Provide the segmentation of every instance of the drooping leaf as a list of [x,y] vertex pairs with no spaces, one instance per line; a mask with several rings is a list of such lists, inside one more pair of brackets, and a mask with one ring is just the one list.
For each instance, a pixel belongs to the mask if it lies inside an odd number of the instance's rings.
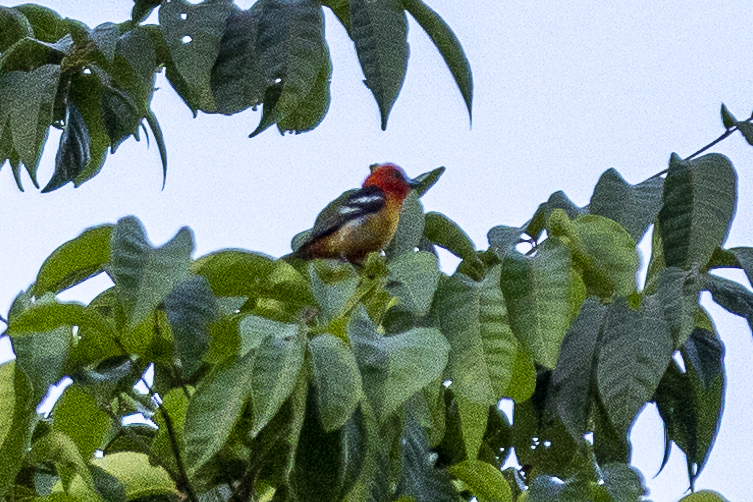
[[695,326],[695,315],[698,308],[699,295],[704,282],[703,277],[692,271],[684,271],[676,267],[670,267],[661,270],[658,275],[656,295],[664,312],[664,316],[672,334],[674,348],[676,349],[683,345]]
[[503,501],[511,501],[511,490],[501,471],[488,463],[477,460],[467,460],[448,468],[449,472],[464,483],[477,498],[480,502]]
[[361,67],[366,79],[364,83],[370,90],[374,96],[380,111],[382,131],[386,129],[389,114],[402,86],[406,74],[408,58],[407,19],[400,0],[384,0],[377,2],[366,0],[350,0],[350,35],[354,42]]
[[403,6],[420,25],[438,49],[451,73],[464,99],[471,120],[472,114],[473,83],[471,68],[459,41],[447,23],[432,9],[421,0],[402,0]]
[[537,255],[531,258],[518,254],[508,254],[503,261],[501,275],[501,287],[505,300],[513,332],[523,341],[538,363],[550,368],[555,366],[561,343],[572,320],[576,315],[585,296],[585,289],[582,281],[572,269],[570,251],[562,244],[548,240],[540,247]]
[[47,193],[55,190],[76,179],[91,160],[90,144],[91,140],[85,120],[74,103],[69,102],[66,111],[65,128],[61,136],[55,163],[55,170],[52,177],[42,192]]
[[142,119],[136,104],[130,96],[125,92],[115,88],[106,86],[103,88],[102,99],[103,122],[109,138],[110,138],[110,150],[113,154],[119,145],[126,139],[132,135],[136,135]]
[[615,168],[611,168],[603,173],[593,192],[589,206],[589,213],[609,218],[620,224],[628,232],[635,242],[640,242],[647,229],[654,221],[662,205],[662,195],[664,180],[660,177],[653,177],[641,183],[634,185],[627,183]]
[[312,130],[321,123],[329,108],[331,99],[330,90],[330,82],[332,71],[332,66],[328,48],[324,45],[325,57],[315,81],[309,92],[304,99],[300,100],[292,111],[284,114],[283,103],[278,102],[276,109],[281,116],[277,119],[278,130],[282,133],[291,131],[297,134]]
[[453,221],[443,214],[436,212],[428,212],[425,216],[426,220],[425,224],[424,235],[433,243],[448,250],[456,256],[465,260],[478,260],[475,253],[475,246],[469,236]]
[[[194,103],[196,107],[204,111],[213,112],[216,108],[210,87],[211,69],[219,52],[220,42],[225,30],[225,21],[230,12],[237,8],[231,0],[209,0],[193,5],[184,0],[172,0],[161,5],[159,12],[159,22],[174,65],[186,85],[189,96],[184,96],[184,100]],[[184,90],[181,85],[176,86],[168,73],[168,79],[179,94]]]
[[589,297],[583,304],[579,313],[563,340],[558,359],[557,365],[552,374],[553,389],[548,396],[547,406],[562,422],[575,441],[580,441],[586,432],[589,411],[588,396],[591,384],[598,338],[605,324],[608,307],[604,305],[595,297]]
[[663,206],[659,214],[659,226],[664,249],[664,258],[667,266],[676,266],[686,270],[695,265],[701,267],[705,266],[715,249],[723,244],[728,234],[730,223],[735,212],[737,196],[737,176],[732,164],[727,157],[716,153],[706,155],[690,161],[681,161],[677,155],[673,154],[665,183]]
[[154,8],[160,5],[161,0],[134,0],[134,5],[131,12],[131,18],[132,22],[138,24],[144,21],[150,15]]
[[619,299],[610,306],[603,332],[603,340],[598,348],[596,376],[598,390],[610,419],[618,431],[626,433],[637,413],[653,394],[670,361],[673,348],[670,331],[665,321],[660,304],[652,297],[644,297],[640,310],[632,310],[624,299]]
[[748,322],[752,332],[753,330],[753,293],[745,287],[734,281],[714,275],[707,274],[704,288],[710,292],[714,301],[728,311],[732,313],[745,318]]

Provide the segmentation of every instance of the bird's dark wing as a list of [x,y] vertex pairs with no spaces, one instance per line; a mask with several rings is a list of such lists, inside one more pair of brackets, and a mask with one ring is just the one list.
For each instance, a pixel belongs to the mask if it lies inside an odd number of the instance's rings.
[[384,206],[386,202],[385,196],[382,190],[374,186],[370,186],[355,190],[351,190],[344,193],[334,201],[329,204],[318,216],[310,235],[309,240],[315,239],[331,233],[340,228],[348,222],[380,211]]

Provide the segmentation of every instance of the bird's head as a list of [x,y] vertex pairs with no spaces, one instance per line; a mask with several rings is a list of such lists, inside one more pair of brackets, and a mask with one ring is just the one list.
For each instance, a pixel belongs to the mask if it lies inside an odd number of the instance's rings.
[[405,198],[414,186],[413,182],[406,174],[402,168],[394,164],[388,163],[383,164],[374,164],[370,166],[371,173],[363,183],[363,187],[372,186],[376,186],[386,193],[394,196],[401,200]]

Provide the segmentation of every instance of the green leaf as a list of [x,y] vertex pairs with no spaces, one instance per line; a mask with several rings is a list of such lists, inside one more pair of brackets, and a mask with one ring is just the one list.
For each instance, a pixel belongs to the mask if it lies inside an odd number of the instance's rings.
[[411,191],[404,201],[402,206],[397,230],[393,239],[385,251],[389,260],[404,253],[413,253],[418,247],[423,236],[425,223],[423,207],[419,199],[419,195],[416,191]]
[[266,337],[271,336],[282,339],[288,339],[296,335],[300,327],[296,324],[284,323],[253,315],[247,315],[239,322],[239,329],[241,340],[239,356],[244,357],[249,351],[258,349],[262,342]]
[[704,288],[710,292],[714,301],[728,311],[732,313],[745,318],[748,322],[752,332],[753,330],[753,292],[736,282],[707,273]]
[[476,460],[482,443],[484,434],[487,428],[489,405],[469,401],[459,394],[456,396],[463,440],[465,446],[466,458],[470,460]]
[[229,13],[225,22],[225,31],[219,46],[217,58],[212,68],[210,84],[218,112],[230,115],[262,103],[266,86],[260,67],[259,56],[256,51],[260,21],[262,14],[262,2],[256,2],[247,10],[234,10]]
[[95,465],[89,465],[88,468],[93,479],[94,485],[98,494],[108,501],[115,502],[126,502],[127,499],[124,485],[114,476],[100,467]]
[[174,288],[164,299],[165,310],[171,329],[175,354],[178,359],[184,378],[189,379],[201,365],[203,356],[207,350],[209,345],[208,324],[214,321],[218,315],[218,306],[217,301],[205,278],[201,276],[192,276],[177,283]]
[[[23,4],[12,8],[22,13],[31,25],[33,29],[33,37],[44,42],[52,43],[62,38],[65,34],[61,17],[56,11],[44,6],[33,4]],[[0,46],[0,51],[5,50]]]
[[620,502],[638,501],[648,494],[648,490],[645,486],[645,482],[643,477],[639,471],[627,464],[612,463],[601,466],[604,486],[613,501]]
[[15,71],[31,72],[36,70],[43,66],[50,65],[59,67],[64,57],[72,53],[73,40],[69,33],[53,43],[44,42],[27,36],[11,46],[7,51],[3,52],[0,58],[0,67],[2,67],[4,73]]
[[557,364],[552,374],[552,383],[554,387],[549,396],[547,404],[549,408],[561,421],[575,441],[580,441],[587,431],[587,421],[589,414],[589,393],[595,360],[597,343],[601,332],[605,325],[608,308],[595,297],[589,297],[583,304],[579,313],[563,340]]
[[[343,309],[348,301],[354,294],[359,283],[359,277],[354,273],[352,267],[339,267],[334,271],[323,270],[323,267],[318,267],[312,264],[309,268],[310,283],[311,291],[319,307],[319,311],[322,317],[323,323],[329,323],[343,313]],[[326,272],[335,272],[336,279],[324,281],[320,274],[326,274]]]
[[22,313],[13,319],[8,327],[8,334],[13,335],[27,335],[34,336],[34,334],[55,330],[61,327],[77,326],[94,329],[115,338],[116,333],[103,317],[95,310],[78,303],[61,303],[53,301],[32,305]]
[[535,361],[551,369],[555,366],[561,343],[572,319],[576,316],[585,295],[583,283],[571,267],[570,253],[567,247],[550,239],[540,246],[538,254],[531,258],[518,254],[508,254],[503,260],[500,283],[510,318],[510,323],[513,331],[519,339],[523,341],[533,354]]
[[188,275],[188,267],[193,246],[193,238],[191,232],[187,227],[183,227],[173,239],[160,248],[152,248],[148,242],[141,223],[134,217],[127,217],[118,221],[111,238],[111,253],[109,272],[117,288],[118,297],[124,308],[128,319],[127,330],[131,331],[153,311],[165,298],[179,281]]
[[53,430],[57,431],[66,435],[71,439],[84,459],[93,458],[94,452],[104,446],[106,435],[114,429],[115,425],[107,414],[98,407],[95,399],[91,396],[78,384],[72,384],[66,388],[59,400],[56,402],[51,414]]
[[96,47],[105,57],[109,62],[113,61],[115,55],[116,45],[121,35],[119,27],[115,23],[109,22],[105,22],[95,27],[91,32],[91,39]]
[[731,113],[723,102],[721,105],[721,118],[725,129],[729,130],[737,125],[737,119]]
[[684,271],[676,267],[669,267],[660,271],[658,275],[656,295],[664,312],[664,316],[672,334],[673,348],[678,348],[684,344],[694,327],[696,310],[698,310],[699,296],[705,278],[694,271]]
[[406,253],[398,256],[389,263],[389,273],[387,291],[400,300],[400,305],[418,316],[424,316],[428,314],[440,276],[437,259],[433,254],[421,251],[416,253]]
[[366,0],[350,0],[350,20],[351,28],[350,35],[354,42],[361,67],[366,79],[364,83],[370,90],[374,96],[380,111],[382,131],[386,129],[389,114],[402,86],[406,74],[408,58],[407,27],[407,19],[400,0],[384,0],[377,2]]
[[[38,68],[31,72],[8,72],[0,80],[0,101],[7,110],[13,147],[20,162],[24,164],[36,188],[37,187],[36,172],[52,119],[53,105],[60,75],[60,65],[47,64]],[[17,176],[17,183],[22,190],[20,182]],[[0,59],[0,66],[4,66]]]
[[132,97],[122,90],[108,86],[103,86],[102,93],[102,100],[103,122],[107,134],[110,139],[110,150],[113,154],[122,142],[129,137],[138,135],[138,128],[141,124],[142,118],[138,106]]
[[602,174],[594,190],[589,206],[589,213],[609,218],[620,224],[630,235],[636,243],[640,241],[648,228],[654,221],[662,205],[662,196],[664,181],[661,177],[653,177],[641,183],[634,185],[627,183],[615,168],[611,168]]
[[[188,417],[189,399],[184,390],[177,387],[161,394],[160,411],[154,414],[154,420],[158,428],[157,433],[151,444],[150,457],[159,460],[159,464],[169,471],[176,472],[179,468],[179,462],[176,458],[176,448],[182,460],[189,456],[186,445],[186,424]],[[170,417],[171,426],[168,430],[166,416]],[[156,373],[155,380],[159,377]]]
[[47,292],[59,293],[101,273],[109,258],[110,252],[110,241],[113,225],[106,224],[87,229],[77,237],[61,245],[45,260],[40,269],[32,290],[34,296],[40,297]]
[[[299,107],[305,101],[319,102],[328,94],[328,83],[331,67],[324,37],[324,17],[321,5],[316,0],[260,0],[261,17],[259,21],[256,48],[258,62],[265,88],[278,84],[281,88],[281,93],[274,106],[279,120],[288,124],[280,126],[281,131],[288,130],[300,130],[293,125],[302,125],[301,117],[290,117],[291,114],[302,113]],[[318,82],[320,88],[310,101],[306,100]],[[265,98],[265,108],[269,104]]]
[[477,260],[475,246],[470,238],[456,223],[446,216],[437,212],[428,212],[425,216],[425,223],[424,234],[427,239],[433,243],[448,250],[456,256],[464,260]]
[[16,361],[9,361],[0,365],[0,491],[7,492],[8,488],[15,482],[16,476],[23,464],[19,461],[26,453],[33,429],[33,423],[37,416],[35,408],[38,401],[31,396],[32,390],[26,378],[20,369]]
[[[332,68],[328,47],[324,45],[325,57],[315,81],[309,92],[304,99],[300,100],[295,109],[281,116],[277,120],[278,129],[281,133],[292,131],[297,134],[313,130],[324,118],[328,110],[331,101],[330,88],[330,83]],[[284,113],[283,102],[279,101],[275,107],[278,114]]]
[[66,491],[71,491],[72,482],[78,474],[83,480],[83,484],[78,491],[96,491],[91,473],[87,466],[87,459],[84,458],[74,442],[64,433],[54,430],[34,442],[33,447],[29,455],[30,462],[35,463],[49,462],[53,463]]
[[436,293],[433,308],[434,316],[438,321],[440,329],[450,346],[445,377],[450,379],[456,395],[474,403],[489,405],[497,401],[486,363],[483,340],[481,334],[480,311],[480,289],[479,284],[462,274],[456,274],[451,277],[442,279]]
[[653,398],[664,424],[665,438],[665,447],[664,458],[657,474],[662,471],[669,459],[673,441],[684,452],[694,455],[696,450],[696,439],[697,419],[694,410],[690,388],[688,374],[682,371],[676,361],[672,360],[658,385]]
[[746,121],[738,122],[737,125],[738,129],[741,133],[744,138],[748,143],[748,144],[753,145],[753,123]]
[[34,34],[32,26],[22,12],[15,8],[0,6],[0,26],[2,26],[2,34],[0,34],[0,53],[5,52],[18,41],[26,37],[32,37]]
[[639,266],[639,260],[634,239],[617,223],[607,218],[595,215],[582,215],[571,221],[571,233],[568,234],[570,247],[573,254],[573,267],[580,272],[589,294],[602,297],[617,296],[626,296],[636,291],[636,277]]
[[731,163],[727,157],[714,153],[689,161],[681,161],[674,153],[672,158],[666,180],[662,209],[659,214],[659,226],[664,249],[664,258],[667,266],[676,266],[687,270],[693,266],[705,267],[715,249],[723,244],[728,234],[730,223],[735,212],[737,197],[737,176]]
[[323,334],[314,338],[309,344],[313,374],[313,382],[315,387],[320,420],[324,431],[331,432],[343,426],[353,414],[357,407],[362,393],[362,383],[360,374],[353,351],[343,343],[341,339],[329,334]]
[[524,228],[520,227],[511,227],[503,225],[497,225],[488,231],[487,238],[490,248],[500,259],[504,259],[505,255],[514,252],[516,246],[520,241]]
[[223,448],[237,419],[239,418],[251,395],[252,372],[255,353],[251,352],[229,366],[218,366],[208,375],[202,379],[190,401],[187,412],[184,433],[186,448],[186,461],[190,469],[196,471],[209,461],[213,456]]
[[443,166],[415,177],[412,181],[414,185],[412,191],[416,193],[420,199],[439,179],[446,170],[447,169]]
[[448,470],[448,472],[463,482],[477,498],[479,502],[512,502],[512,497],[511,490],[501,471],[490,464],[477,460],[466,460],[458,464],[451,466]]
[[743,269],[750,284],[753,284],[753,248],[749,247],[737,247],[729,250],[734,256],[740,267]]
[[411,500],[418,502],[449,502],[457,500],[457,493],[452,484],[449,475],[443,470],[438,469],[433,465],[426,433],[412,414],[407,414],[403,434],[400,441],[402,476],[399,486],[400,501]]
[[270,421],[293,390],[304,359],[304,335],[300,331],[295,335],[290,335],[283,338],[270,333],[263,339],[256,352],[251,384],[254,424],[250,432],[251,437],[255,437]]
[[473,82],[470,64],[457,37],[446,22],[433,10],[421,0],[402,0],[403,6],[420,25],[438,49],[451,73],[464,99],[471,120],[472,114]]
[[350,11],[349,0],[321,0],[322,5],[328,7],[332,11],[349,34],[350,34]]
[[47,193],[55,190],[76,179],[91,160],[90,144],[91,140],[86,122],[76,106],[73,102],[69,102],[66,108],[65,127],[60,139],[55,165],[55,170],[52,177],[42,192]]
[[380,335],[362,307],[358,307],[352,317],[348,328],[348,332],[362,376],[364,391],[376,414],[383,421],[414,394],[440,376],[445,366],[450,346],[440,332],[433,328],[415,328],[403,333],[387,337]]
[[660,303],[651,297],[644,297],[640,310],[632,310],[624,299],[619,299],[610,306],[603,332],[603,339],[598,349],[596,375],[597,387],[611,421],[617,429],[623,433],[627,432],[637,413],[653,394],[670,361],[673,349],[670,331],[664,319]]
[[131,19],[133,23],[137,24],[143,22],[151,13],[156,7],[160,5],[161,0],[134,0],[134,5],[131,12]]
[[182,87],[176,85],[168,73],[168,79],[179,94],[188,102],[194,103],[196,107],[204,111],[211,112],[216,110],[210,86],[211,70],[219,51],[220,42],[225,30],[225,21],[230,12],[236,8],[231,0],[209,0],[193,5],[184,0],[172,0],[161,5],[159,12],[159,22],[174,65],[186,85],[190,96],[183,96]]

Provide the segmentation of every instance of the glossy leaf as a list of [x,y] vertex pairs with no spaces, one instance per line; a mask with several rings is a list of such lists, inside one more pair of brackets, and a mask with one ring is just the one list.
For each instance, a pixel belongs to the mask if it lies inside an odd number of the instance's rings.
[[363,309],[359,306],[352,316],[348,332],[363,379],[364,392],[380,420],[384,420],[415,393],[439,377],[447,363],[447,357],[450,347],[446,340],[439,331],[433,328],[415,328],[403,333],[387,337],[379,334],[376,328]]
[[403,6],[420,25],[438,49],[451,73],[464,99],[470,119],[472,115],[473,81],[470,65],[459,41],[447,23],[432,9],[421,0],[402,0]]
[[653,394],[670,361],[673,348],[670,331],[665,321],[659,302],[650,297],[645,297],[639,310],[632,310],[624,299],[619,299],[610,306],[603,332],[603,340],[598,348],[596,375],[598,390],[610,419],[619,432],[626,433],[637,413]]
[[104,265],[109,260],[110,250],[110,241],[113,225],[102,225],[87,229],[78,236],[58,247],[44,262],[39,271],[34,285],[32,289],[34,295],[39,297],[46,292],[50,291],[56,294],[95,276],[104,270]]
[[659,214],[659,226],[664,249],[664,258],[667,266],[676,266],[686,270],[695,265],[701,267],[705,266],[715,249],[723,244],[728,234],[730,223],[735,212],[737,197],[737,176],[729,159],[721,154],[709,154],[690,161],[683,161],[673,154],[666,180],[662,209]]
[[350,0],[350,35],[354,42],[361,67],[366,79],[364,83],[370,90],[374,96],[380,111],[382,131],[386,129],[389,114],[402,86],[407,68],[408,57],[407,28],[407,19],[400,0],[384,0],[377,2],[366,0]]
[[609,218],[620,224],[630,235],[636,243],[640,241],[648,228],[654,221],[662,205],[662,196],[664,181],[661,177],[653,177],[641,183],[634,185],[627,183],[615,168],[611,168],[603,173],[593,192],[589,206],[589,213]]
[[536,362],[550,368],[555,366],[561,343],[570,324],[585,297],[585,289],[581,280],[572,270],[569,250],[562,244],[547,241],[547,246],[542,245],[537,255],[531,258],[518,254],[507,255],[503,261],[501,275],[501,286],[510,318],[512,330],[524,343],[532,353]]

